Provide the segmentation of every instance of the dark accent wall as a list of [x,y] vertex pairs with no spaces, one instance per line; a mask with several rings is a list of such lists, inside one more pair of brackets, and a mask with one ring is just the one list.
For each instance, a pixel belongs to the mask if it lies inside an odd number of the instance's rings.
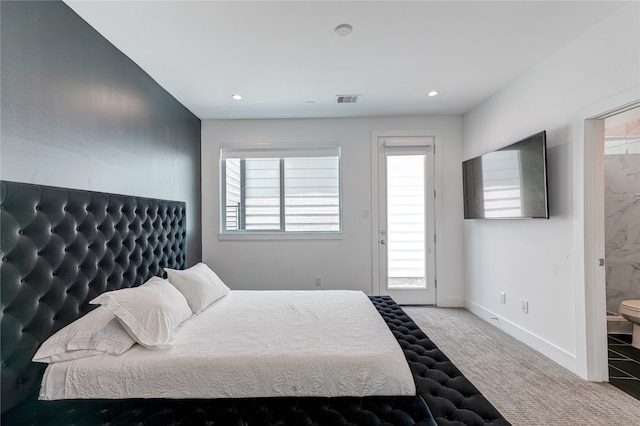
[[200,120],[174,98],[138,66],[110,43],[61,1],[1,1],[0,5],[1,23],[1,76],[0,178],[8,180],[155,198],[185,201],[187,205],[187,259],[189,265],[201,260]]

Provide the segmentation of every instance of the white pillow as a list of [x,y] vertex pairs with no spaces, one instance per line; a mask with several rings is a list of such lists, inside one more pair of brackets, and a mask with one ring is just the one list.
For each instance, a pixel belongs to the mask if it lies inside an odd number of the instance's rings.
[[227,295],[230,291],[229,287],[206,265],[202,263],[198,263],[190,268],[183,270],[177,270],[165,268],[169,282],[175,286],[185,297],[193,313],[198,314],[214,302],[219,299]]
[[111,311],[116,317],[124,328],[136,342],[150,349],[167,349],[173,346],[171,340],[175,329],[193,314],[192,313],[185,299],[179,291],[166,280],[157,277],[153,277],[141,286],[106,292],[93,299],[90,303],[95,304],[100,304]]
[[135,342],[123,328],[113,314],[106,308],[98,307],[60,330],[46,340],[41,346],[33,357],[33,361],[47,363],[71,360],[97,355],[113,354],[118,355],[128,350]]

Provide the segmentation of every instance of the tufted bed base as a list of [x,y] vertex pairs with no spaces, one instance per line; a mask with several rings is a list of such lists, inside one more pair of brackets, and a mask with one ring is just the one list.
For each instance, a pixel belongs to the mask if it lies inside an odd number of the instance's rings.
[[36,397],[45,364],[31,363],[31,358],[40,344],[49,336],[92,309],[87,302],[102,292],[142,284],[151,276],[162,275],[164,267],[180,269],[186,267],[185,244],[186,231],[184,203],[8,182],[2,182],[2,425],[299,425],[430,425],[436,423],[442,425],[505,425],[509,424],[388,295],[371,297],[372,302],[386,322],[402,348],[415,380],[417,397],[317,398],[274,398],[199,400],[165,400],[159,399],[38,401]]

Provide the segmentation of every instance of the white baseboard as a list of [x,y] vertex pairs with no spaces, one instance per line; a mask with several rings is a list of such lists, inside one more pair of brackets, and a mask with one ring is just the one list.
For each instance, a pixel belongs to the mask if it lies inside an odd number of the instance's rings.
[[465,307],[465,302],[464,298],[460,297],[437,297],[437,307],[456,308],[460,308]]
[[578,369],[576,356],[536,335],[516,324],[506,319],[470,300],[465,300],[465,308],[477,316],[502,330],[513,337],[551,359],[553,361],[586,380],[579,372]]

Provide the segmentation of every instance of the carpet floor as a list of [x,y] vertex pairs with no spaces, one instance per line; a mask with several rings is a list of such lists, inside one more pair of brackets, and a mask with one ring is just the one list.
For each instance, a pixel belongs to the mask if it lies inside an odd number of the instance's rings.
[[611,425],[640,425],[640,401],[608,383],[598,383],[586,381],[492,325],[464,309],[425,307],[402,307],[414,321],[442,350],[464,374],[513,425],[557,425],[561,426],[582,425],[602,426]]

